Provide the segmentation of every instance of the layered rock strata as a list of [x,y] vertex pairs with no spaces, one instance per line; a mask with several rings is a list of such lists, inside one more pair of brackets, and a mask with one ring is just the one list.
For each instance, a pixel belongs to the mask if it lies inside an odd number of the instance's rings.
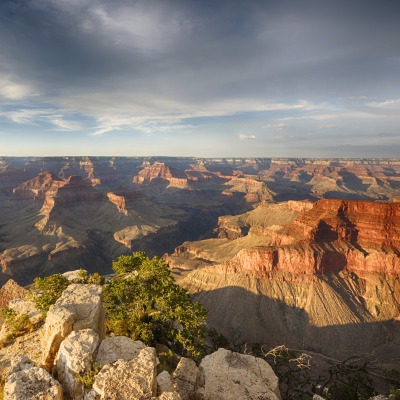
[[[400,206],[395,203],[323,199],[313,204],[309,202],[294,202],[268,205],[264,204],[243,215],[220,218],[217,231],[220,238],[182,244],[168,259],[181,285],[188,289],[208,310],[208,322],[231,339],[241,342],[265,343],[270,346],[284,343],[291,346],[312,349],[339,357],[345,357],[355,353],[377,351],[381,360],[389,361],[391,352],[398,348],[397,326],[400,314]],[[356,340],[361,334],[363,341]]]

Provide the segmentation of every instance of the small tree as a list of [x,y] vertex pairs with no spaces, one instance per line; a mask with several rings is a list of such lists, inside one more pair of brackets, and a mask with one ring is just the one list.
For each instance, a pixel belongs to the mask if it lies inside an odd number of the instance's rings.
[[67,278],[60,274],[56,274],[43,278],[34,278],[34,285],[32,290],[31,288],[31,297],[34,302],[36,307],[40,310],[47,312],[52,304],[54,304],[64,291],[70,283]]
[[138,252],[128,256],[122,256],[113,262],[113,269],[117,275],[106,287],[104,293],[105,306],[108,318],[107,325],[108,329],[118,335],[125,335],[137,340],[141,340],[150,345],[158,343],[164,344],[182,353],[188,353],[194,357],[199,357],[204,348],[206,311],[201,304],[192,302],[188,293],[175,283],[166,263],[157,257],[150,259],[143,253]]

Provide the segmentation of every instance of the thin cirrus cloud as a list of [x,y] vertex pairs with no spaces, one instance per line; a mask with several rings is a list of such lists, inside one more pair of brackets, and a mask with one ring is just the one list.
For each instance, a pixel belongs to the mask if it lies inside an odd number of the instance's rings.
[[[306,137],[311,132],[317,133],[312,152],[339,157],[343,149],[335,145],[338,132],[346,137],[351,149],[359,155],[373,153],[373,147],[356,146],[370,124],[374,131],[391,135],[396,145],[395,130],[400,124],[399,27],[400,2],[391,0],[379,5],[375,0],[328,0],[323,2],[316,0],[267,2],[260,0],[245,3],[238,0],[207,2],[172,0],[139,1],[121,0],[34,0],[30,2],[0,1],[0,133],[11,149],[24,150],[19,137],[24,136],[27,150],[40,152],[40,138],[55,135],[58,149],[69,139],[69,132],[77,132],[77,153],[90,155],[92,149],[109,146],[111,134],[115,139],[110,150],[113,154],[126,153],[123,140],[157,136],[146,151],[159,154],[169,147],[172,136],[184,138],[187,155],[208,156],[195,145],[201,140],[217,139],[217,143],[226,142],[226,137],[235,138],[240,130],[239,139],[249,141],[243,147],[236,139],[221,147],[221,153],[239,155],[245,150],[246,156],[301,155],[306,148],[299,142],[291,148],[294,139]],[[267,141],[282,130],[293,140],[276,140],[273,148]],[[393,154],[393,149],[378,146],[379,154]],[[91,140],[95,146],[82,147]]]

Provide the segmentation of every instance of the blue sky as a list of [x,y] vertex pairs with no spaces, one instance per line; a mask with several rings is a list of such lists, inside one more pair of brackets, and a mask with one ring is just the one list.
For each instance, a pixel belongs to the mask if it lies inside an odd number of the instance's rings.
[[396,0],[323,0],[204,1],[58,0],[1,0],[0,8],[0,156],[99,155],[141,156],[150,155],[216,157],[397,157],[400,153],[400,3]]

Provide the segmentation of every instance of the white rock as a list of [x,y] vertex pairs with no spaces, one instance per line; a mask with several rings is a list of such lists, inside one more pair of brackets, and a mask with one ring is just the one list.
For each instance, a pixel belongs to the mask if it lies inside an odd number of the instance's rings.
[[86,274],[87,274],[87,272],[86,270],[78,269],[79,270],[68,271],[62,274],[64,277],[68,279],[68,281],[72,282],[73,283],[82,283],[81,280],[83,279],[79,276],[82,272]]
[[27,363],[25,359],[24,361],[14,368],[13,371],[6,380],[4,388],[4,400],[28,399],[33,400],[62,400],[63,397],[61,384],[52,378],[50,374],[42,368],[37,367],[30,363]]
[[179,362],[173,374],[172,378],[173,382],[173,386],[176,392],[178,392],[183,400],[189,400],[197,388],[199,376],[199,369],[194,361],[188,358],[182,357]]
[[9,308],[13,309],[18,315],[25,314],[27,314],[30,320],[33,324],[37,323],[42,317],[43,313],[41,311],[37,310],[35,305],[33,302],[22,299],[16,299],[9,302]]
[[168,372],[164,370],[159,374],[157,376],[157,390],[158,394],[160,394],[164,392],[173,392],[174,390],[171,376]]
[[64,392],[68,394],[72,399],[82,399],[85,390],[84,386],[75,379],[76,375],[82,375],[91,370],[93,362],[93,354],[99,343],[99,337],[96,332],[90,329],[84,329],[86,330],[75,331],[71,332],[67,338],[62,342],[56,358],[56,370],[58,375],[58,379],[62,385]]
[[91,329],[98,333],[101,339],[104,335],[104,312],[101,294],[102,289],[99,285],[79,284],[71,284],[65,290],[62,295],[52,307],[48,311],[44,328],[43,345],[43,358],[42,362],[46,369],[50,370],[61,343],[71,332],[84,329]]
[[225,349],[219,349],[219,350],[205,357],[200,364],[201,377],[200,378],[200,387],[196,392],[196,399],[209,400],[235,400],[239,399],[244,400],[260,399],[269,400],[280,400],[280,395],[277,377],[267,362],[261,359],[248,355],[239,354]]
[[120,359],[127,361],[131,360],[137,356],[141,350],[146,347],[144,343],[140,341],[134,341],[128,337],[122,336],[117,336],[113,337],[109,337],[103,340],[99,348],[96,360],[96,363],[100,369],[106,364],[110,364]]
[[95,379],[93,386],[94,391],[98,394],[100,400],[136,400],[150,398],[156,395],[157,384],[156,381],[156,367],[158,362],[155,349],[150,347],[141,350],[135,359],[128,361],[119,360],[112,364],[105,365]]

